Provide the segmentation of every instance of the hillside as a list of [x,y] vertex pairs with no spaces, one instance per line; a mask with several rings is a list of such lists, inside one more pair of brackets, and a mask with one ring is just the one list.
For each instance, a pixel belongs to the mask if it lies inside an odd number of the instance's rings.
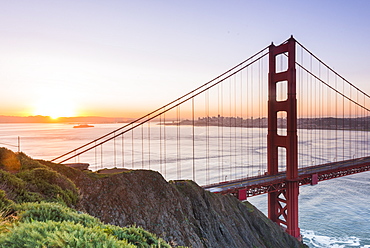
[[[104,223],[123,227],[133,225],[139,226],[165,240],[172,246],[205,247],[272,247],[276,248],[297,247],[306,247],[301,243],[287,234],[278,226],[267,218],[257,209],[247,202],[243,203],[231,196],[223,196],[205,191],[192,181],[185,181],[167,182],[159,173],[145,170],[138,170],[106,175],[102,175],[90,172],[83,172],[57,164],[45,161],[35,161],[30,159],[23,154],[19,154],[14,161],[20,160],[21,169],[12,168],[13,175],[22,174],[22,170],[39,170],[39,166],[55,172],[59,179],[54,181],[62,188],[68,186],[70,197],[64,196],[59,192],[57,197],[71,207],[96,217]],[[6,196],[12,200],[17,201],[17,198],[12,190],[4,186],[0,188],[6,192]],[[46,201],[51,200],[36,189],[31,193],[37,194]],[[69,183],[62,187],[61,183]],[[77,195],[74,187],[79,191]],[[2,165],[3,169],[7,167]]]
[[42,248],[49,247],[58,248],[73,247],[96,248],[129,248],[140,247],[144,248],[155,247],[171,247],[165,241],[137,226],[120,227],[103,223],[97,218],[73,209],[78,201],[78,190],[72,181],[63,175],[23,154],[17,154],[0,147],[0,248],[19,248],[23,247]]

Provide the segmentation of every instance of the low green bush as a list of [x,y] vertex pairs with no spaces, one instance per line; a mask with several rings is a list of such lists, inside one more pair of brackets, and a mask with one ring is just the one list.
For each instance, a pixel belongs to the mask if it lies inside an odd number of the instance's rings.
[[14,211],[13,206],[14,208],[14,202],[8,199],[6,196],[5,192],[2,190],[0,190],[0,233],[6,232],[11,228],[13,223],[16,219],[17,218],[13,215],[12,214]]
[[31,158],[25,154],[21,152],[22,153],[18,153],[18,157],[20,161],[21,165],[21,170],[31,170],[37,168],[48,168],[44,165],[43,165],[36,160],[35,160]]
[[101,226],[102,224],[100,220],[94,217],[87,214],[81,213],[77,211],[57,203],[43,202],[39,203],[26,203],[20,204],[15,206],[15,210],[18,211],[19,221],[22,222],[43,221],[43,222],[51,220],[52,221],[59,221],[57,222],[69,221],[77,224],[78,223],[86,227]]
[[27,188],[27,183],[25,182],[21,179],[16,176],[18,174],[13,174],[3,170],[0,170],[0,189],[4,190],[7,194],[7,198],[16,202],[38,201],[43,200],[42,195],[36,192],[30,192]]
[[5,191],[1,190],[0,191],[0,212],[1,212],[6,209],[10,207],[13,203],[13,201],[9,200],[6,196]]
[[103,231],[100,227],[86,227],[82,225],[67,221],[61,222],[50,221],[42,222],[35,221],[33,222],[20,224],[15,226],[10,232],[0,235],[0,247],[5,248],[18,248],[23,247],[42,248],[46,247],[61,248],[71,247],[88,248],[132,248],[136,247],[125,240],[119,240]]
[[38,193],[43,196],[44,200],[51,201],[59,201],[64,203],[70,206],[76,204],[78,197],[77,189],[73,182],[64,176],[50,169],[46,168],[34,168],[36,169],[22,171],[17,174],[17,178],[18,177],[27,183],[27,187],[29,191]]
[[116,237],[120,240],[126,240],[130,243],[135,245],[136,247],[143,248],[161,247],[166,248],[170,248],[171,246],[167,244],[164,240],[149,232],[140,227],[133,226],[129,227],[123,227],[123,228],[111,225],[105,225],[105,231],[110,234],[114,235]]
[[[139,227],[134,226],[121,228],[117,226],[103,224],[100,220],[87,214],[81,213],[58,203],[43,202],[39,203],[24,203],[14,206],[14,210],[18,212],[18,227],[16,227],[10,232],[20,232],[19,236],[14,236],[14,238],[21,238],[23,228],[19,227],[31,223],[47,223],[58,222],[63,223],[67,221],[69,226],[73,224],[87,228],[92,228],[95,232],[99,233],[101,232],[118,241],[122,241],[125,245],[130,244],[140,248],[154,248],[158,247],[169,248],[171,247],[165,241],[153,234]],[[39,235],[41,235],[40,239],[43,239],[46,243],[49,238],[54,238],[54,234],[50,234],[51,236],[41,233],[41,234],[34,233],[31,237],[33,239]],[[86,240],[90,239],[88,231],[78,234],[82,236],[78,237]],[[50,230],[43,224],[39,224],[44,226],[40,229],[36,232],[43,232],[44,230]],[[79,247],[95,247],[93,246],[76,246]],[[35,240],[31,244],[36,245]],[[50,246],[53,247],[64,247],[62,246]],[[11,238],[7,238],[10,243]],[[57,235],[66,235],[60,233]],[[84,235],[88,236],[81,238]]]

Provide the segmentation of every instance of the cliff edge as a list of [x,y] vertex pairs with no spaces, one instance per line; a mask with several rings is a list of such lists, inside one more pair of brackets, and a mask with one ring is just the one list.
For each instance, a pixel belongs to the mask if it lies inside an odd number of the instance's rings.
[[[215,194],[204,190],[192,181],[180,181],[168,182],[157,172],[146,170],[138,170],[106,175],[87,174],[68,170],[70,172],[64,174],[75,183],[80,192],[79,202],[77,208],[94,216],[106,223],[122,226],[137,225],[161,237],[174,246],[205,247],[225,247],[232,248],[249,247],[268,248],[307,247],[283,231],[281,227],[271,221],[251,204],[247,202],[243,203],[231,196]],[[57,170],[61,166],[47,163]]]

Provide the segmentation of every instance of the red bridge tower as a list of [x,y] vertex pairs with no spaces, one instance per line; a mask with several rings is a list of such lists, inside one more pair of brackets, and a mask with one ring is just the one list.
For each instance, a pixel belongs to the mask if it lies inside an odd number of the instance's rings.
[[[267,138],[268,160],[268,175],[276,175],[279,171],[278,147],[286,148],[286,180],[284,188],[276,192],[272,192],[268,193],[268,215],[270,219],[286,228],[288,233],[296,238],[300,238],[300,230],[298,226],[298,196],[299,192],[298,175],[298,156],[297,133],[297,111],[296,88],[295,50],[296,40],[292,36],[288,41],[281,45],[277,46],[273,44],[269,47],[269,75],[268,122],[268,134]],[[287,126],[286,135],[279,135],[277,131],[278,125],[278,112],[286,112]],[[286,71],[277,72],[276,63],[278,54],[284,57],[282,59],[287,58],[287,63],[288,67]],[[280,84],[287,87],[287,96],[286,100],[280,101],[277,100],[277,85]]]

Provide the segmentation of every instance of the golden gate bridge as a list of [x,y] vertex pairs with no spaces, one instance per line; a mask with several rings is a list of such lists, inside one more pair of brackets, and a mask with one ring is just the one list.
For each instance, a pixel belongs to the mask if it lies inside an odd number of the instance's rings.
[[225,194],[233,194],[241,200],[260,194],[268,193],[268,217],[285,228],[287,232],[296,238],[300,238],[300,231],[298,223],[298,202],[299,186],[309,184],[313,185],[321,181],[370,170],[369,140],[369,95],[344,78],[292,37],[279,45],[271,44],[247,59],[206,83],[169,103],[113,131],[56,158],[51,161],[62,163],[73,160],[87,162],[96,170],[104,168],[121,167],[132,169],[150,169],[159,171],[167,180],[193,180],[208,190]]

